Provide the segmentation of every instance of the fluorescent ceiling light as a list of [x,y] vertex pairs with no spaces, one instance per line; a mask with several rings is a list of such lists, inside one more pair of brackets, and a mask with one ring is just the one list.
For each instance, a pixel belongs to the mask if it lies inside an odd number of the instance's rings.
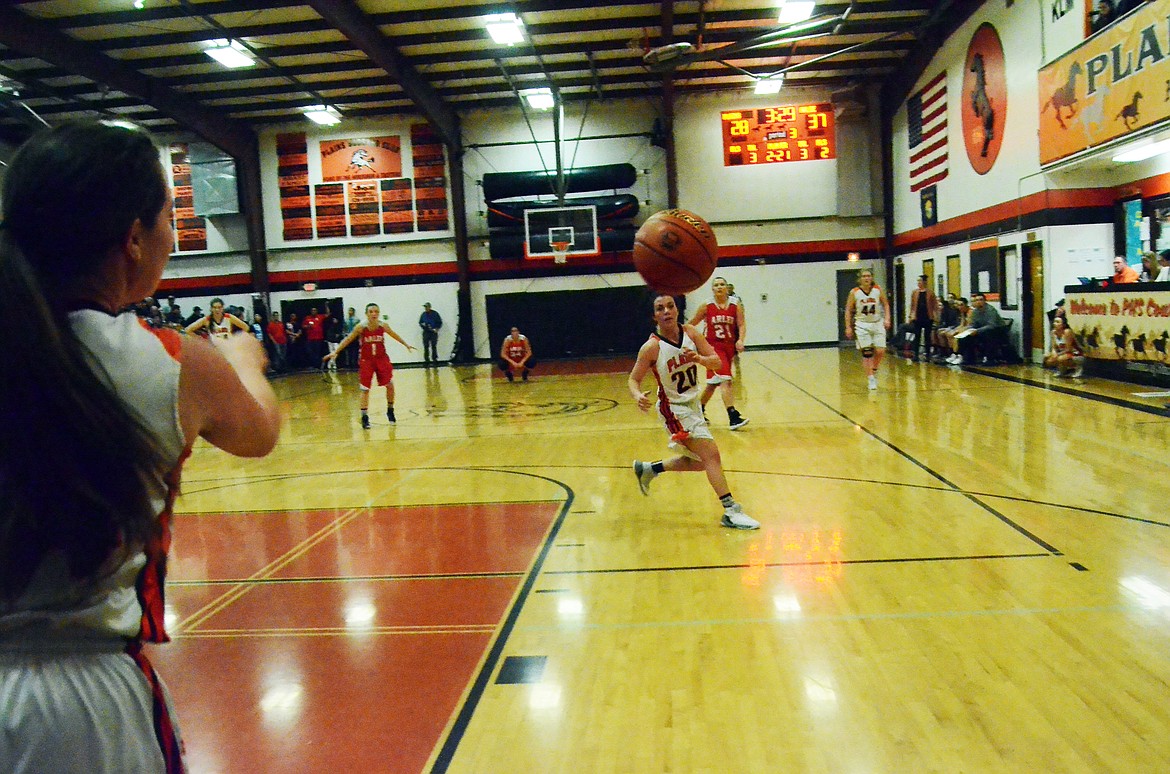
[[525,99],[531,108],[541,110],[551,109],[555,104],[555,100],[550,88],[546,87],[521,90],[520,96]]
[[340,115],[336,109],[330,106],[322,105],[315,105],[304,108],[305,117],[318,124],[329,126],[338,124],[341,120]]
[[815,6],[815,2],[808,0],[785,0],[779,10],[778,21],[783,24],[792,24],[806,20],[812,15]]
[[251,55],[238,40],[213,40],[210,47],[205,49],[205,53],[228,68],[237,68],[253,66],[254,61]]
[[1112,157],[1112,161],[1120,163],[1125,163],[1141,161],[1170,152],[1170,139],[1168,139],[1137,147],[1128,149]]
[[485,19],[485,26],[493,41],[502,45],[511,45],[524,41],[523,24],[514,12],[488,15]]
[[754,94],[777,94],[781,89],[783,84],[784,78],[783,74],[773,76],[764,78],[760,78],[755,81]]

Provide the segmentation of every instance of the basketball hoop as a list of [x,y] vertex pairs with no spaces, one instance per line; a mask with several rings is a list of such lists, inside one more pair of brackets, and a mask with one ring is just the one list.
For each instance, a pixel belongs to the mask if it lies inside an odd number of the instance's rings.
[[567,255],[569,250],[570,244],[569,242],[556,241],[551,243],[555,263],[562,264],[567,263]]

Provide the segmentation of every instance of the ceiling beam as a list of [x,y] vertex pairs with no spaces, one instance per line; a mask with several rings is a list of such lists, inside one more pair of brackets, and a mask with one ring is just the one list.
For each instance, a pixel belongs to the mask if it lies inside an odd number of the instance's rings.
[[454,153],[462,147],[458,115],[400,52],[385,38],[381,32],[354,3],[331,0],[309,0],[309,4],[320,15],[344,34],[346,38],[397,81]]
[[9,48],[52,64],[141,99],[239,160],[252,157],[257,153],[257,138],[253,130],[184,97],[157,80],[142,74],[122,63],[112,59],[61,33],[48,23],[0,3],[0,43]]

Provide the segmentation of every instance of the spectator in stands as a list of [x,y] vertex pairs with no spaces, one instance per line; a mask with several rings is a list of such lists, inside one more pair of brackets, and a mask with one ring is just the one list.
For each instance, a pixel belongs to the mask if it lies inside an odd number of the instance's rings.
[[300,322],[296,313],[290,313],[285,324],[288,347],[287,351],[289,364],[292,369],[303,367],[305,360],[304,351],[304,339]]
[[185,327],[180,305],[176,303],[172,303],[169,311],[164,316],[164,320],[167,326],[178,329]]
[[[360,351],[360,347],[342,349],[343,359],[343,367],[352,368],[356,368],[358,364],[358,356]],[[349,307],[347,311],[347,315],[344,321],[343,338],[351,333],[360,321],[356,315],[356,311],[354,307]]]
[[959,353],[948,359],[948,363],[955,365],[974,362],[977,353],[981,348],[987,357],[982,339],[988,337],[995,331],[1004,326],[1004,322],[998,311],[987,303],[984,293],[973,293],[971,299],[971,309],[966,329],[955,337]]
[[[325,324],[326,329],[325,336],[326,343],[329,355],[333,353],[337,350],[340,343],[345,337],[343,333],[344,324],[339,318],[329,317]],[[333,358],[328,363],[326,370],[337,371],[337,359]]]
[[1098,0],[1089,15],[1090,19],[1090,32],[1095,33],[1107,26],[1115,20],[1115,10],[1113,4],[1110,0]]
[[1154,279],[1155,282],[1170,282],[1170,249],[1160,251],[1158,255],[1159,272]]
[[1157,254],[1152,251],[1144,251],[1141,257],[1141,268],[1138,279],[1139,282],[1151,282],[1155,280],[1159,272],[1159,268],[1157,260]]
[[917,283],[917,287],[912,294],[908,312],[908,322],[911,328],[915,333],[915,341],[912,355],[916,360],[919,347],[922,351],[922,357],[927,358],[931,357],[932,343],[932,329],[938,322],[940,318],[940,304],[934,292],[929,288],[927,275],[919,275]]
[[936,344],[939,353],[935,358],[936,362],[947,362],[958,350],[953,336],[965,329],[970,310],[967,298],[956,298],[951,293],[951,300],[948,305],[950,311],[944,308],[942,320],[939,329],[936,333]]
[[192,314],[184,319],[183,322],[184,327],[188,326],[199,320],[203,319],[204,315],[200,306],[194,306],[193,309]]
[[302,321],[302,330],[305,336],[307,361],[311,365],[320,365],[327,352],[325,338],[326,326],[329,316],[329,308],[322,315],[315,307],[310,310],[310,314],[305,316]]
[[287,344],[288,340],[285,327],[280,318],[280,313],[274,311],[268,324],[267,329],[268,337],[272,344],[272,369],[278,373],[285,371],[287,367]]
[[1131,267],[1127,264],[1124,256],[1116,255],[1113,261],[1114,274],[1110,280],[1110,284],[1123,284],[1134,283],[1138,281],[1138,273]]

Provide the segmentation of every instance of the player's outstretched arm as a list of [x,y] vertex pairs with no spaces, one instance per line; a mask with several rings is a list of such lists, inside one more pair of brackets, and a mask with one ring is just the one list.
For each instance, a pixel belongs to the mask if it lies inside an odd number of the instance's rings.
[[276,396],[264,375],[267,359],[262,345],[252,336],[237,336],[213,342],[191,337],[182,341],[182,362],[179,385],[180,420],[188,445],[200,436],[218,447],[238,456],[260,457],[272,450],[278,438],[281,419]]
[[391,327],[384,322],[380,323],[382,329],[389,335],[405,347],[409,351],[415,351],[415,348],[402,339]]
[[884,314],[883,316],[885,327],[889,330],[892,326],[891,308],[887,297],[883,290],[879,289],[879,296],[883,309]]
[[658,342],[654,340],[649,340],[640,348],[637,360],[627,380],[629,391],[641,411],[648,411],[653,403],[647,392],[642,391],[641,384],[643,380],[652,367],[658,356]]
[[721,360],[711,345],[694,325],[686,325],[682,327],[691,338],[695,345],[695,351],[696,355],[694,361],[708,369],[713,371],[718,369],[721,365]]
[[326,355],[322,358],[322,362],[329,360],[335,360],[342,350],[346,348],[356,338],[366,329],[366,322],[359,322],[349,334],[340,342],[333,352]]
[[854,328],[855,300],[853,292],[851,290],[846,303],[845,314],[845,334],[847,339],[852,339],[854,335]]
[[197,320],[189,325],[184,329],[187,334],[194,334],[195,332],[208,325],[210,320],[210,316],[205,316],[198,320]]
[[745,347],[746,333],[746,314],[742,303],[736,305],[737,313],[737,321],[738,337],[735,344],[737,352],[743,352]]

